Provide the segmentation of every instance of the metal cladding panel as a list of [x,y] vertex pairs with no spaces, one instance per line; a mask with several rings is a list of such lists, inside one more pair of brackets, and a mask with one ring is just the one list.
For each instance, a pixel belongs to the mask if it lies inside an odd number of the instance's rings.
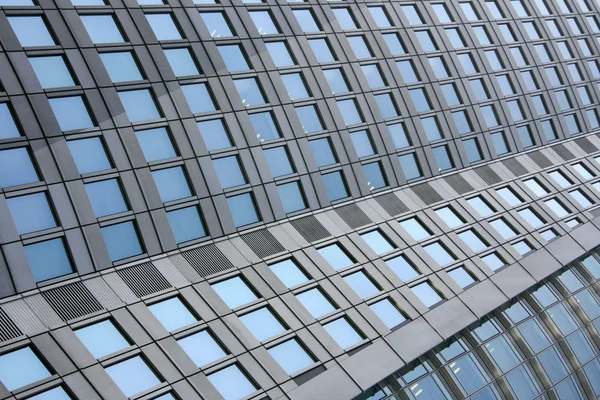
[[171,285],[152,263],[145,263],[128,268],[118,270],[117,273],[134,293],[137,297],[142,297],[162,291],[170,289]]
[[357,204],[351,204],[346,206],[336,208],[335,211],[351,228],[356,229],[362,226],[367,225],[373,222]]
[[453,174],[444,178],[445,182],[457,193],[461,195],[470,192],[474,190],[473,186],[460,174]]
[[64,321],[75,319],[103,310],[102,306],[89,290],[84,286],[82,282],[76,282],[71,284],[44,291],[43,290],[42,295],[48,302],[60,317]]
[[289,222],[302,236],[308,243],[327,238],[331,235],[327,229],[318,220],[315,216],[309,216],[304,218],[296,219]]
[[258,257],[263,258],[279,253],[285,250],[285,249],[269,230],[265,229],[261,229],[241,236],[243,240]]
[[211,244],[188,251],[182,253],[183,257],[185,258],[201,277],[204,277],[235,268],[234,266],[214,244]]

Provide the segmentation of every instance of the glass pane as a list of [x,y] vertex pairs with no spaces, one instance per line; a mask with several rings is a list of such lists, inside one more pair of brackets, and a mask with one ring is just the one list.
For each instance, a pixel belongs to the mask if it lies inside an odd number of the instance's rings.
[[332,62],[336,60],[336,59],[329,46],[326,39],[313,39],[308,41],[315,56],[317,60],[317,62],[321,63]]
[[400,222],[400,224],[404,230],[405,230],[412,236],[414,240],[418,241],[422,240],[431,236],[431,234],[428,229],[427,230],[417,218],[411,218]]
[[296,294],[296,297],[300,302],[309,312],[314,318],[318,318],[324,315],[332,312],[336,309],[326,297],[322,293],[318,288],[315,288],[302,293]]
[[112,166],[106,154],[105,149],[100,138],[98,136],[93,138],[67,141],[67,144],[80,174],[84,174],[92,172],[100,171],[112,168]]
[[433,259],[436,262],[441,266],[451,263],[456,259],[439,243],[440,242],[436,242],[431,244],[424,247],[424,249]]
[[398,123],[396,124],[387,125],[387,127],[395,149],[405,148],[411,146],[411,144],[407,136],[403,123]]
[[354,261],[350,259],[344,250],[337,244],[333,244],[328,246],[321,248],[317,250],[320,255],[328,262],[333,269],[338,270],[342,269],[354,264]]
[[279,278],[286,287],[290,288],[298,285],[308,281],[309,279],[306,275],[296,264],[292,259],[288,259],[271,265],[269,267],[274,274]]
[[368,7],[368,9],[373,19],[378,27],[381,28],[391,27],[392,25],[390,21],[384,8],[384,7],[379,6],[377,7]]
[[102,53],[99,55],[112,81],[116,83],[130,81],[135,81],[144,79],[131,52],[119,52],[117,53]]
[[165,55],[176,77],[191,76],[200,74],[195,62],[187,48],[182,48],[180,49],[163,49]]
[[352,141],[358,156],[363,157],[369,156],[374,154],[375,152],[373,149],[369,133],[365,130],[350,133],[350,137]]
[[471,139],[463,141],[463,144],[465,148],[465,152],[467,153],[468,161],[471,163],[479,161],[483,158],[482,157],[479,145],[477,139]]
[[423,112],[431,110],[431,106],[427,97],[424,90],[419,88],[420,89],[416,89],[408,90],[414,105],[417,112]]
[[0,356],[0,380],[9,391],[12,391],[40,380],[50,377],[50,373],[29,346]]
[[363,36],[353,36],[351,37],[347,37],[349,44],[353,51],[356,58],[359,59],[372,57],[371,51],[367,45]]
[[377,64],[373,64],[369,65],[365,65],[360,67],[367,80],[371,89],[375,89],[387,86],[381,75],[381,73]]
[[406,180],[416,179],[422,176],[422,174],[415,155],[414,153],[403,155],[398,157]]
[[104,216],[118,213],[128,211],[128,207],[124,199],[119,183],[116,179],[110,179],[86,184],[84,185],[89,199],[96,217],[99,218]]
[[329,200],[329,201],[333,201],[341,199],[347,197],[348,195],[344,181],[342,177],[341,172],[335,172],[327,174],[323,174],[322,177]]
[[167,202],[192,196],[189,186],[182,167],[174,167],[160,170],[152,171],[152,175],[162,201]]
[[486,217],[494,213],[495,211],[491,209],[485,201],[479,196],[475,197],[467,200],[467,203],[479,213],[481,217]]
[[207,376],[207,378],[225,400],[237,400],[248,396],[256,391],[254,384],[250,382],[243,372],[239,368],[237,365],[233,365]]
[[65,97],[48,99],[50,105],[53,112],[62,131],[91,128],[95,126],[91,118],[86,105],[82,97],[80,96],[76,96],[72,97]]
[[436,213],[441,220],[451,229],[455,228],[464,224],[464,222],[461,217],[457,215],[455,211],[450,207],[445,207],[435,210]]
[[505,262],[500,259],[495,252],[486,256],[482,257],[482,259],[486,264],[488,267],[494,271],[500,268],[505,265]]
[[173,17],[169,14],[145,14],[146,17],[156,37],[159,41],[168,40],[177,40],[182,39],[182,36],[174,22]]
[[377,254],[383,254],[392,251],[395,247],[378,231],[374,231],[366,233],[359,235],[369,246]]
[[286,213],[290,213],[301,210],[305,209],[306,205],[302,191],[298,182],[291,182],[286,184],[278,185],[277,189],[285,211]]
[[285,146],[278,147],[266,149],[264,149],[263,152],[267,161],[268,166],[273,177],[277,177],[294,173],[294,171],[289,159]]
[[317,32],[321,30],[314,17],[311,10],[307,9],[293,9],[292,11],[303,32],[307,33],[310,32]]
[[197,206],[193,206],[166,212],[167,216],[177,244],[185,242],[206,236],[206,234]]
[[314,361],[300,345],[296,339],[292,339],[269,349],[268,350],[269,354],[274,358],[288,375],[291,375],[306,368],[314,363]]
[[249,117],[255,132],[259,141],[262,142],[266,140],[271,140],[276,139],[281,137],[281,136],[273,120],[272,114],[269,112],[264,112],[260,113],[250,114]]
[[249,106],[261,105],[266,103],[259,86],[256,78],[248,78],[246,79],[242,79],[234,80],[234,83],[244,106],[248,107]]
[[450,369],[454,375],[462,385],[467,394],[473,393],[487,382],[486,376],[482,374],[481,370],[478,367],[473,356],[471,355],[467,355],[455,360],[451,365]]
[[57,225],[51,209],[45,192],[15,197],[7,198],[6,203],[9,209],[19,235],[51,228],[56,227]]
[[286,331],[285,327],[282,325],[268,308],[265,307],[239,317],[242,322],[255,337],[259,341],[263,341],[274,336],[282,333]]
[[439,170],[439,171],[443,171],[449,169],[454,168],[454,165],[449,153],[447,146],[436,147],[432,148],[432,152]]
[[532,399],[540,393],[540,390],[534,379],[528,369],[526,365],[524,365],[508,373],[505,378],[507,380],[516,396],[520,399]]
[[137,255],[143,253],[133,222],[126,222],[101,228],[101,230],[111,261],[116,261]]
[[326,324],[322,326],[343,350],[354,345],[362,341],[362,338],[357,332],[349,323],[345,318],[341,318]]
[[96,359],[100,358],[131,346],[110,320],[106,320],[101,322],[90,325],[80,329],[75,330],[74,333]]
[[140,356],[137,356],[125,361],[120,362],[104,369],[113,380],[126,397],[130,397],[136,394],[151,388],[157,385],[161,382]]
[[389,299],[385,299],[372,304],[369,307],[382,321],[386,326],[390,329],[403,323],[406,319],[398,310],[392,303]]
[[226,354],[223,350],[206,330],[178,340],[176,341],[183,349],[186,353],[199,368],[226,356]]
[[70,274],[73,270],[62,239],[59,238],[24,246],[24,250],[32,273],[35,281],[38,282],[64,275]]
[[194,114],[215,111],[216,107],[208,90],[207,84],[202,83],[200,84],[182,85],[181,89],[192,113]]
[[388,34],[384,34],[382,35],[391,54],[394,55],[402,55],[406,53],[404,47],[396,33],[390,33]]
[[158,302],[148,306],[148,308],[152,313],[156,317],[166,330],[170,332],[187,326],[196,322],[196,318],[181,301],[179,298],[175,297],[170,299]]
[[350,125],[359,124],[363,122],[362,116],[358,110],[356,103],[354,99],[347,100],[343,100],[335,101],[343,118],[345,124]]
[[241,169],[237,155],[230,157],[226,157],[213,160],[213,165],[222,188],[225,189],[236,186],[242,185],[246,183],[246,179]]
[[251,302],[258,299],[256,295],[240,277],[235,277],[210,285],[226,304],[232,309]]
[[0,131],[0,139],[6,139],[13,138],[21,136],[19,129],[15,123],[15,119],[7,103],[0,103],[0,125],[3,127]]
[[328,83],[332,93],[333,94],[345,93],[349,91],[348,85],[341,69],[337,68],[333,69],[324,70],[323,73]]
[[161,116],[157,108],[153,98],[149,90],[147,89],[140,90],[129,91],[121,92],[117,92],[122,103],[128,118],[132,123],[161,118]]
[[537,358],[541,364],[551,382],[555,384],[562,379],[568,374],[568,370],[563,363],[561,358],[557,352],[556,348],[554,346],[539,354]]
[[229,37],[234,35],[223,13],[221,12],[201,12],[200,15],[210,34],[212,38],[225,37]]
[[254,23],[260,35],[274,34],[278,34],[279,30],[273,21],[269,11],[249,11],[250,16]]
[[175,150],[168,132],[165,127],[147,130],[139,131],[134,132],[146,159],[149,162],[177,157]]
[[267,42],[265,44],[270,55],[276,67],[285,67],[295,65],[295,61],[293,59],[285,42]]
[[246,60],[244,53],[239,45],[224,45],[217,47],[222,58],[228,71],[233,72],[249,70],[250,68]]
[[28,400],[71,400],[71,398],[65,391],[62,387],[56,387],[50,390],[49,390],[37,395],[28,398]]
[[112,15],[80,15],[80,18],[89,35],[91,40],[94,44],[115,43],[124,42],[124,39],[119,29],[116,24]]
[[448,274],[462,289],[470,285],[476,281],[464,267],[460,267],[447,272]]
[[387,183],[382,171],[380,162],[373,162],[375,163],[363,164],[362,168],[370,190],[375,190],[387,186]]
[[297,114],[302,125],[303,129],[305,133],[311,133],[323,130],[320,118],[314,106],[309,104],[308,106],[298,107],[295,108]]
[[333,8],[332,11],[342,30],[346,30],[357,29],[357,26],[348,8]]
[[361,271],[343,277],[344,281],[355,291],[358,296],[364,299],[378,293],[380,291],[367,276]]
[[444,299],[439,295],[437,291],[436,292],[428,281],[417,285],[410,288],[411,290],[419,299],[426,307],[430,307],[438,303]]
[[63,87],[74,86],[75,84],[68,68],[62,56],[49,56],[45,57],[30,57],[29,60],[41,85],[45,89]]
[[22,47],[37,46],[54,46],[55,43],[42,17],[40,16],[9,16],[7,18],[10,25],[18,39]]
[[385,262],[390,268],[398,277],[404,281],[410,280],[420,275],[420,274],[408,261],[405,256],[401,255],[401,256],[386,260]]
[[517,233],[515,232],[513,228],[506,223],[503,218],[498,219],[493,221],[490,221],[490,225],[501,235],[503,239],[507,240],[512,238],[512,237],[516,236]]
[[257,222],[260,220],[255,207],[254,202],[250,193],[246,193],[241,195],[233,196],[227,198],[227,202],[231,213],[232,213],[233,221],[236,227],[240,227]]
[[520,363],[521,359],[520,358],[505,336],[501,336],[485,344],[486,349],[492,357],[502,372],[507,372],[515,366]]

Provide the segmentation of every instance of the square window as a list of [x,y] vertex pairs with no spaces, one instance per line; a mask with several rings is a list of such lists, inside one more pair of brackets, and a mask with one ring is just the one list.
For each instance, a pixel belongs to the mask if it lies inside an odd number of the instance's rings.
[[171,14],[145,14],[146,17],[156,37],[159,41],[172,40],[179,40],[183,38],[180,31],[175,23]]
[[168,159],[177,157],[177,154],[174,148],[169,134],[166,128],[154,128],[156,129],[144,130],[135,132],[136,136],[147,162],[151,162],[159,160]]
[[498,269],[502,267],[507,264],[495,253],[492,253],[488,255],[481,258],[492,271],[496,271]]
[[454,22],[451,16],[449,15],[448,10],[445,4],[443,3],[432,3],[431,6],[438,19],[440,23],[444,24],[445,23],[450,23]]
[[484,250],[490,246],[482,240],[477,233],[473,230],[468,230],[458,234],[459,237],[464,243],[468,245],[471,250],[476,253],[480,252]]
[[237,156],[226,157],[212,160],[218,178],[222,188],[225,189],[246,184],[247,182],[242,170]]
[[406,321],[405,317],[389,299],[385,299],[372,304],[368,306],[382,321],[387,328],[390,329],[401,324]]
[[496,152],[498,155],[502,155],[510,152],[510,149],[506,140],[506,138],[504,132],[495,132],[490,135],[493,144]]
[[419,276],[420,274],[408,260],[404,255],[401,255],[396,257],[389,259],[385,261],[386,265],[402,280],[406,282],[410,280]]
[[438,48],[433,39],[430,32],[428,31],[419,31],[415,32],[415,34],[419,43],[421,47],[425,52],[429,52],[438,50]]
[[327,332],[336,342],[343,350],[357,344],[363,340],[362,336],[357,332],[355,328],[351,325],[345,317],[343,317],[323,325],[323,327]]
[[507,240],[512,238],[516,236],[517,234],[513,228],[507,224],[503,218],[500,218],[489,222],[492,227],[498,232],[503,239]]
[[[150,90],[146,89],[118,92],[119,97],[122,103],[128,118],[133,123],[150,120],[153,120],[161,118],[161,116]],[[185,91],[183,86],[184,94],[185,96]]]
[[367,80],[371,89],[376,89],[387,86],[387,85],[382,76],[381,77],[381,72],[377,64],[372,64],[368,65],[364,65],[360,67]]
[[56,44],[50,33],[44,20],[41,16],[8,16],[7,19],[22,47],[54,46],[57,45]]
[[207,378],[225,400],[234,400],[244,398],[255,392],[257,387],[250,381],[242,370],[235,364],[209,375],[208,374]]
[[44,57],[29,57],[29,61],[43,89],[48,89],[62,87],[74,86],[75,84],[70,71],[65,62],[63,56],[46,56]]
[[270,270],[273,272],[286,287],[291,288],[306,282],[308,282],[309,279],[305,273],[304,273],[293,259],[288,259],[283,261],[282,261],[269,265]]
[[367,181],[367,186],[368,184],[370,190],[380,189],[388,185],[382,170],[380,162],[375,162],[371,163],[362,165],[363,172]]
[[512,245],[516,252],[517,251],[520,255],[524,255],[528,253],[533,250],[529,244],[524,240],[517,242]]
[[473,198],[467,199],[467,203],[482,217],[486,217],[496,212],[481,196],[477,196]]
[[397,33],[390,33],[384,34],[382,36],[391,54],[395,56],[402,55],[406,53],[404,46],[400,40]]
[[38,193],[15,197],[7,198],[6,202],[19,235],[27,234],[28,233],[52,228],[57,226],[54,216],[49,204],[47,196],[45,192]]
[[179,298],[175,297],[149,305],[148,308],[163,326],[167,331],[171,332],[195,323],[197,320],[196,318]]
[[379,230],[375,230],[364,234],[360,234],[361,239],[363,239],[375,253],[379,255],[392,251],[395,247],[387,238],[383,236]]
[[386,93],[384,94],[380,94],[374,96],[376,103],[383,118],[384,119],[394,118],[398,116],[398,111],[396,106],[390,94]]
[[102,233],[111,261],[116,261],[138,255],[143,253],[136,229],[132,221],[122,223],[101,228]]
[[322,294],[321,290],[317,288],[314,288],[304,292],[295,295],[300,302],[309,312],[313,318],[318,318],[324,315],[328,314],[332,312],[336,309],[328,299]]
[[116,43],[120,43],[125,41],[123,36],[112,15],[80,15],[80,18],[93,44]]
[[281,75],[281,77],[291,100],[298,100],[305,99],[311,97],[311,95],[307,89],[303,79],[301,73],[294,73],[290,74],[285,74]]
[[357,107],[356,103],[354,99],[349,99],[347,100],[341,100],[335,101],[338,107],[343,119],[346,126],[351,125],[359,124],[363,122],[363,118]]
[[207,330],[205,330],[177,340],[177,342],[196,365],[199,368],[222,358],[226,356],[226,354],[221,347]]
[[330,202],[342,199],[348,197],[347,189],[341,172],[337,171],[338,172],[334,172],[322,175],[323,182]]
[[472,56],[470,53],[466,53],[462,54],[458,54],[457,57],[466,75],[477,73],[478,69],[474,63]]
[[339,68],[325,70],[322,71],[328,83],[331,90],[332,94],[346,93],[350,90],[348,86],[347,82],[341,69]]
[[409,233],[414,240],[419,241],[427,238],[431,236],[431,232],[426,228],[423,225],[417,218],[411,218],[400,222],[400,226],[407,232]]
[[441,146],[432,148],[432,152],[439,170],[442,171],[454,168],[454,164],[449,154],[447,146]]
[[131,81],[136,81],[144,79],[141,73],[137,63],[132,53],[128,51],[126,52],[120,52],[100,53],[99,55],[107,72],[112,82],[117,83]]
[[285,332],[286,329],[266,306],[257,310],[241,316],[239,318],[246,327],[254,336],[260,342]]
[[370,49],[367,44],[363,36],[353,36],[347,37],[349,44],[353,51],[356,58],[358,59],[369,58],[373,56]]
[[314,363],[314,361],[310,355],[303,349],[296,339],[292,339],[282,343],[267,350],[272,357],[273,357],[287,374],[291,375],[308,367]]
[[3,139],[15,138],[21,136],[20,131],[16,123],[15,124],[15,119],[8,104],[9,103],[0,103],[0,125],[2,126],[2,130],[0,130],[0,140]]
[[336,58],[332,52],[330,47],[326,39],[312,39],[308,41],[310,46],[316,58],[318,63],[323,63],[336,61]]
[[554,199],[550,199],[543,202],[554,212],[555,216],[556,215],[560,218],[566,217],[569,213],[569,212],[558,200]]
[[448,275],[463,289],[472,284],[476,281],[470,273],[463,267],[458,267],[458,268],[448,271]]
[[227,45],[217,46],[219,52],[223,60],[228,71],[231,72],[245,71],[251,69],[248,63],[240,45],[234,44],[236,45]]
[[98,218],[109,215],[128,211],[129,209],[123,197],[123,194],[119,183],[116,178],[84,184],[85,188],[96,217]]
[[469,133],[473,131],[473,128],[467,115],[466,111],[459,111],[451,113],[458,132],[461,135]]
[[277,177],[287,175],[294,173],[294,169],[290,161],[288,153],[285,146],[281,146],[263,150],[268,165],[271,173],[273,177]]
[[473,163],[482,160],[481,150],[477,139],[473,137],[473,139],[464,140],[463,143],[467,156],[469,163]]
[[30,347],[26,347],[11,352],[0,355],[0,379],[8,391],[13,391],[16,389],[23,387],[51,376],[51,374]]
[[354,264],[354,262],[342,247],[339,244],[335,243],[322,248],[317,250],[318,252],[333,269],[338,270],[348,267]]
[[208,88],[207,84],[203,83],[198,84],[182,85],[181,89],[192,113],[195,114],[214,111],[217,109]]
[[434,74],[437,79],[442,79],[450,77],[446,64],[442,56],[436,57],[428,57],[428,61]]
[[350,137],[353,143],[355,149],[359,158],[366,157],[373,155],[375,152],[373,149],[372,144],[369,133],[365,130],[350,133]]
[[62,131],[67,131],[91,128],[95,126],[95,125],[91,118],[87,107],[82,97],[80,96],[75,96],[71,97],[65,97],[48,99],[49,103],[54,114]]
[[333,8],[332,10],[334,15],[342,30],[348,30],[357,29],[357,24],[348,8]]
[[104,369],[113,380],[126,397],[130,397],[136,394],[147,390],[161,383],[161,381],[140,356],[136,356],[127,360],[118,363]]
[[424,24],[424,22],[416,6],[414,5],[401,5],[400,8],[408,21],[410,25],[420,25]]
[[277,139],[282,137],[273,119],[271,112],[263,112],[261,113],[255,113],[249,115],[250,121],[259,141],[263,142],[266,140],[272,140]]
[[451,229],[453,229],[464,224],[464,220],[459,216],[453,208],[449,207],[444,207],[439,209],[435,210],[435,212],[442,221]]
[[234,33],[229,24],[223,12],[200,12],[200,15],[206,27],[210,34],[212,38],[229,37],[234,36]]
[[456,49],[462,48],[466,47],[464,40],[461,34],[457,28],[448,28],[444,30],[453,48]]
[[83,174],[105,170],[113,168],[108,158],[100,137],[94,137],[92,138],[66,141],[79,173]]
[[440,243],[442,242],[435,242],[431,244],[423,247],[423,248],[435,262],[442,266],[452,263],[455,259],[455,257],[449,253],[445,246]]
[[254,23],[259,34],[262,35],[276,34],[280,33],[279,30],[273,21],[270,11],[250,11],[249,14]]
[[343,277],[344,281],[353,289],[360,298],[364,299],[377,294],[380,290],[371,280],[364,272],[360,271]]
[[524,148],[528,148],[535,145],[534,139],[533,139],[531,131],[528,125],[524,125],[526,126],[516,127],[517,133],[518,135]]
[[92,324],[74,331],[75,334],[88,350],[94,358],[98,359],[129,347],[130,343],[123,336],[110,320],[104,320],[104,321]]
[[376,6],[374,7],[367,7],[370,13],[378,28],[387,28],[393,26],[383,6]]
[[221,298],[225,302],[229,308],[234,309],[254,301],[258,299],[257,295],[254,292],[241,277],[238,276],[210,285]]
[[173,167],[165,169],[152,171],[152,175],[160,196],[162,202],[167,202],[192,196],[186,177],[182,167]]
[[199,74],[198,68],[188,48],[180,48],[178,49],[163,49],[163,51],[175,76],[177,77],[194,76]]
[[437,304],[443,300],[439,293],[435,290],[429,281],[427,281],[410,288],[411,290],[419,299],[425,306],[429,308]]
[[265,44],[270,55],[274,63],[277,68],[292,66],[296,64],[285,42],[267,42]]
[[408,90],[416,110],[419,113],[431,110],[431,105],[427,96],[424,89],[419,88],[415,89]]
[[197,206],[193,206],[191,207],[183,208],[170,211],[167,212],[167,216],[177,244],[200,238],[206,236],[206,234],[199,211]]
[[260,221],[260,217],[257,213],[253,198],[249,192],[244,194],[228,197],[227,198],[227,202],[233,219],[234,225],[238,228]]
[[422,173],[418,162],[415,153],[410,153],[403,155],[399,156],[399,159],[406,181],[422,177]]
[[35,282],[40,282],[60,276],[72,273],[73,269],[62,238],[58,238],[23,246],[28,262],[29,266],[33,275]]
[[292,11],[303,32],[306,33],[313,32],[317,32],[321,30],[311,10],[309,9],[293,9]]
[[410,84],[418,82],[421,80],[417,74],[412,61],[408,60],[398,61],[397,60],[396,65],[405,84]]
[[405,128],[403,123],[398,123],[394,124],[386,125],[393,144],[395,149],[405,148],[411,146],[411,144],[407,136]]
[[316,163],[318,167],[322,167],[334,164],[338,162],[335,155],[333,152],[329,138],[323,138],[309,141],[309,145],[315,158]]
[[252,106],[261,105],[266,103],[259,85],[256,78],[247,78],[241,79],[234,80],[234,84],[237,90],[243,105],[247,107]]
[[302,210],[306,208],[306,204],[299,182],[291,182],[286,184],[278,185],[277,189],[285,211],[287,213],[291,213],[297,211]]

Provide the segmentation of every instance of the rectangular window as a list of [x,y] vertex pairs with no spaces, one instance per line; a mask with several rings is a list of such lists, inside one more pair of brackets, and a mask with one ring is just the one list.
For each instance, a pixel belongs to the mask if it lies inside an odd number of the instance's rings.
[[133,123],[150,120],[154,120],[162,117],[157,107],[154,99],[149,89],[141,89],[138,90],[118,92],[119,97],[129,120]]
[[72,273],[73,268],[63,240],[62,238],[58,238],[23,246],[35,282],[39,282]]
[[113,16],[114,15],[80,15],[80,18],[93,44],[120,43],[125,41],[120,29],[117,25]]
[[244,193],[244,194],[228,197],[227,198],[227,202],[232,215],[234,224],[237,228],[257,222],[261,220],[257,212],[253,197],[250,193]]

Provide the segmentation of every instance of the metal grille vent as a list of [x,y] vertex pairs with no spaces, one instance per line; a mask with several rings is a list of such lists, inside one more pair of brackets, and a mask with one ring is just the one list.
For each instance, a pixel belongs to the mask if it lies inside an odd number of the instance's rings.
[[429,205],[443,200],[439,193],[428,183],[424,183],[419,185],[411,187],[412,191],[426,204]]
[[519,161],[515,159],[510,159],[512,160],[507,160],[503,161],[503,165],[508,169],[516,176],[518,177],[527,174],[527,170]]
[[327,229],[319,222],[315,216],[308,216],[303,218],[290,221],[291,224],[300,234],[307,242],[312,242],[326,238],[332,236]]
[[200,276],[204,277],[235,268],[234,266],[214,244],[210,244],[182,253],[182,254],[185,259],[196,271]]
[[285,251],[285,249],[269,230],[265,229],[261,229],[241,236],[243,240],[258,257],[263,258]]
[[529,157],[541,168],[547,168],[553,165],[553,163],[540,151],[536,151],[529,153]]
[[388,193],[374,198],[378,203],[385,211],[387,213],[391,216],[398,215],[409,211],[409,209],[396,195],[392,193]]
[[491,185],[496,184],[502,182],[502,180],[498,174],[489,166],[485,165],[474,170],[484,181],[486,184]]
[[136,296],[141,297],[147,296],[164,290],[167,290],[172,287],[166,279],[152,263],[145,263],[128,268],[119,270],[118,269],[117,273],[134,293]]
[[19,328],[15,325],[8,315],[0,307],[0,342],[2,342],[17,338],[23,335]]
[[71,284],[59,287],[42,292],[42,295],[64,322],[74,319],[79,318],[104,309],[101,305],[87,288],[80,282],[76,282]]
[[599,150],[598,149],[594,144],[590,142],[588,138],[580,138],[575,141],[578,146],[587,153],[590,154],[595,152]]
[[552,147],[552,148],[564,161],[568,161],[575,158],[575,156],[562,144],[558,144]]
[[355,204],[351,204],[343,207],[338,208],[334,211],[345,221],[348,226],[354,229],[358,228],[365,225],[372,223],[372,221],[364,212],[359,206]]
[[444,179],[449,186],[459,194],[462,195],[474,190],[474,188],[459,174],[455,174],[450,176],[445,177]]

